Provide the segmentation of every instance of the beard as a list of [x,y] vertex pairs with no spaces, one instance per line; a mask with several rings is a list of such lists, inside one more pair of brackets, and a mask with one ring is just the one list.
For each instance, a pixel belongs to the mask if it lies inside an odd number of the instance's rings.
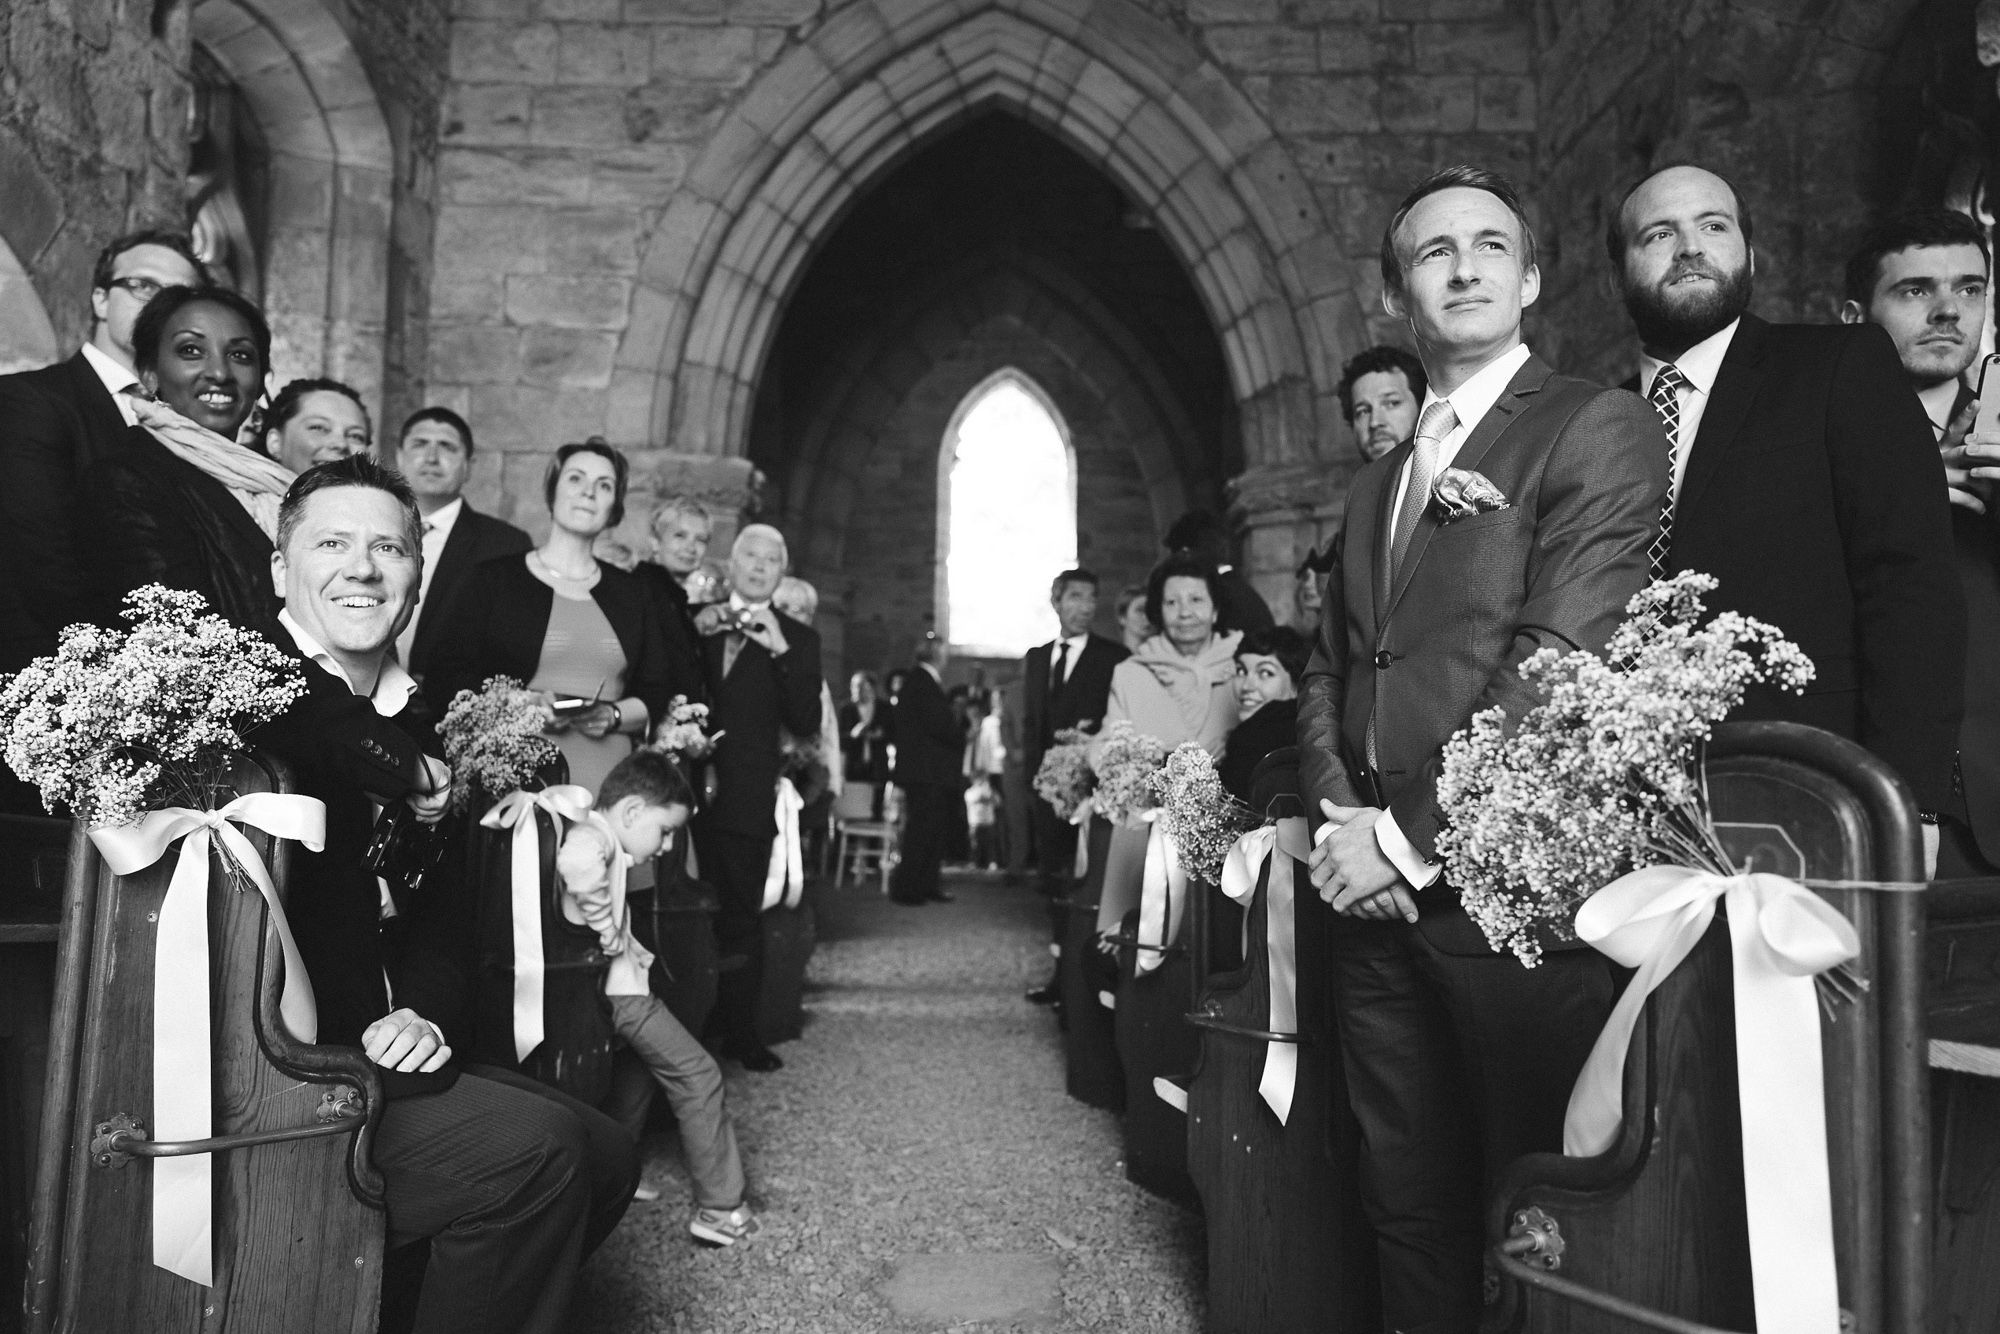
[[[1722,330],[1748,310],[1752,288],[1752,270],[1747,262],[1729,275],[1704,262],[1677,264],[1655,285],[1636,286],[1627,278],[1621,278],[1621,292],[1643,346],[1682,351]],[[1670,285],[1690,273],[1703,273],[1717,281],[1711,289],[1695,292],[1676,292]]]

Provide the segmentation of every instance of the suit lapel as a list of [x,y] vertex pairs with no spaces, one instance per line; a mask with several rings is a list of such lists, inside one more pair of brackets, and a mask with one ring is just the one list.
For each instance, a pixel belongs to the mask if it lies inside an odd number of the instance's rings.
[[[1364,471],[1358,484],[1356,499],[1350,510],[1355,528],[1350,546],[1364,558],[1360,568],[1367,572],[1370,607],[1378,624],[1385,611],[1387,538],[1397,478],[1413,450],[1413,444],[1406,441],[1391,452],[1374,472]],[[1367,490],[1370,485],[1378,489],[1372,497]]]
[[1711,399],[1702,414],[1675,507],[1676,517],[1695,508],[1714,479],[1748,416],[1763,383],[1767,324],[1753,315],[1745,314],[1724,356],[1714,384]]
[[[1458,450],[1448,467],[1461,471],[1477,471],[1504,432],[1518,419],[1528,397],[1539,391],[1553,370],[1531,354]],[[1431,507],[1427,504],[1420,512],[1412,538],[1380,619],[1385,620],[1392,615],[1439,526]],[[1380,559],[1388,558],[1384,549]]]
[[114,398],[80,350],[66,364],[73,386],[73,401],[78,404],[86,420],[86,438],[83,450],[75,461],[78,475],[117,444],[128,429]]

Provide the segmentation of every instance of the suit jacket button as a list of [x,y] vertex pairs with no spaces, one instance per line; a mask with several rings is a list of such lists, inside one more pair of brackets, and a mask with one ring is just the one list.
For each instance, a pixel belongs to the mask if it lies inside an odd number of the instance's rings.
[[1389,651],[1381,650],[1374,657],[1374,666],[1378,669],[1387,669],[1393,661],[1393,656]]

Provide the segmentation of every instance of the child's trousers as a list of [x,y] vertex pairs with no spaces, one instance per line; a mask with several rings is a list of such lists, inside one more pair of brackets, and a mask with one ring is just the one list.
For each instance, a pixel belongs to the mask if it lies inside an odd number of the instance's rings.
[[[722,1075],[716,1062],[655,995],[609,995],[614,1027],[662,1087],[677,1123],[698,1206],[728,1211],[743,1202],[745,1182],[737,1143],[725,1108]],[[644,1107],[640,1105],[637,1116],[643,1125]]]

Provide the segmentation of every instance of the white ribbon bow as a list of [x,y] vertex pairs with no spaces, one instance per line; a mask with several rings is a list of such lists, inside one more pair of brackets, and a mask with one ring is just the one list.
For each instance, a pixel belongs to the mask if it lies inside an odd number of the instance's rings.
[[[1261,870],[1277,851],[1294,865],[1272,864],[1266,884],[1266,949],[1268,989],[1267,1032],[1297,1034],[1295,888],[1298,868],[1309,861],[1311,844],[1307,823],[1303,817],[1287,817],[1244,834],[1226,855],[1220,885],[1223,893],[1249,910]],[[1297,1080],[1298,1044],[1268,1041],[1258,1092],[1283,1125],[1288,1122]]]
[[1765,873],[1726,877],[1682,867],[1654,866],[1621,877],[1588,899],[1577,915],[1578,936],[1636,973],[1609,1018],[1572,1092],[1565,1125],[1565,1153],[1592,1157],[1611,1148],[1621,1124],[1623,1074],[1630,1037],[1647,997],[1698,943],[1712,922],[1718,898],[1727,903],[1732,947],[1740,1111],[1756,1325],[1761,1334],[1832,1334],[1840,1328],[1827,1152],[1820,1018],[1813,976],[1859,955],[1859,939],[1845,916],[1796,882]]
[[788,908],[796,908],[801,901],[804,879],[800,824],[800,815],[805,803],[790,778],[781,777],[777,782],[775,818],[778,826],[771,850],[761,908],[766,911],[781,904]]
[[[208,910],[211,842],[216,838],[265,897],[285,961],[279,1018],[294,1039],[309,1044],[317,1038],[316,1005],[310,982],[267,868],[246,837],[228,822],[235,821],[320,851],[325,841],[325,805],[319,799],[297,794],[256,793],[242,796],[213,811],[179,807],[146,813],[135,825],[91,829],[90,838],[113,873],[126,877],[158,862],[175,840],[184,840],[157,920],[153,1022],[154,1083],[151,1137],[157,1140],[207,1139],[213,1134],[210,984]],[[154,1264],[206,1287],[213,1284],[212,1209],[212,1154],[153,1159],[152,1222]]]
[[1088,873],[1090,821],[1094,813],[1094,799],[1086,797],[1067,822],[1079,829],[1073,863],[1073,876],[1080,881]]
[[532,792],[518,789],[505,795],[480,819],[481,826],[491,829],[511,829],[510,899],[513,953],[513,1033],[517,1062],[523,1062],[545,1038],[544,1015],[545,959],[543,950],[541,857],[536,811],[546,811],[554,820],[582,821],[594,804],[593,794],[583,786],[563,784]]
[[1160,808],[1143,812],[1140,818],[1150,826],[1141,883],[1141,895],[1134,965],[1134,976],[1142,976],[1159,968],[1165,958],[1164,949],[1178,938],[1186,897],[1187,876],[1174,840],[1166,833]]

